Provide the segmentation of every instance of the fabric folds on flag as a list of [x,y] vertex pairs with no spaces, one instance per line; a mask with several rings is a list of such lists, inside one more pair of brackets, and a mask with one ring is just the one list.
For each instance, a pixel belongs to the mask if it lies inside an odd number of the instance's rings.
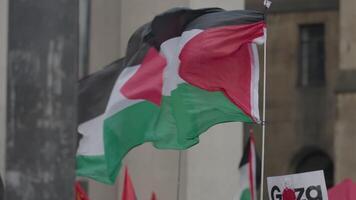
[[251,129],[247,144],[245,145],[243,155],[240,162],[239,166],[240,178],[238,191],[234,197],[234,200],[257,200],[257,189],[260,183],[260,178],[261,162],[259,157],[255,149],[255,142],[254,135]]
[[199,142],[199,135],[215,124],[232,121],[249,122],[259,122],[258,93],[259,64],[256,44],[263,42],[265,25],[263,19],[263,13],[255,11],[227,11],[217,8],[200,9],[196,10],[181,8],[176,8],[156,16],[152,21],[139,28],[132,36],[129,41],[125,58],[117,61],[106,67],[102,70],[80,81],[79,86],[79,123],[78,132],[82,135],[77,154],[77,175],[86,176],[105,183],[114,183],[124,157],[131,149],[145,142],[152,142],[155,147],[161,149],[187,149]]

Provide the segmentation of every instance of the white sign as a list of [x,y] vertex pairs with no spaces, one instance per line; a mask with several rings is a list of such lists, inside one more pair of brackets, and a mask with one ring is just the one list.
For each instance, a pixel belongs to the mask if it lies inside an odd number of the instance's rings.
[[325,182],[324,175],[323,171],[312,171],[314,172],[309,172],[290,175],[270,177],[267,178],[268,191],[268,195],[270,200],[282,200],[283,193],[287,195],[286,193],[294,192],[296,200],[328,200],[327,190]]

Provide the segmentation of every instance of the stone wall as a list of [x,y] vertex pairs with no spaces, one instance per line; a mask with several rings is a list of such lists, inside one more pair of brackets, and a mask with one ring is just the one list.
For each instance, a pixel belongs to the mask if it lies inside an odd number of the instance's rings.
[[[323,151],[332,158],[334,158],[333,138],[334,132],[333,128],[335,119],[335,101],[334,88],[338,62],[338,11],[315,11],[311,12],[272,13],[268,17],[268,42],[267,97],[267,110],[266,151],[266,176],[271,176],[291,173],[295,173],[295,160],[298,154],[311,147],[319,149]],[[322,87],[314,87],[302,88],[297,85],[298,70],[299,66],[298,62],[299,34],[299,24],[325,23],[325,51],[326,58],[325,62],[326,80],[326,85]]]
[[355,170],[356,166],[356,158],[354,153],[356,149],[355,142],[356,144],[356,131],[355,127],[356,121],[356,75],[356,21],[354,20],[356,16],[355,7],[356,9],[356,2],[353,0],[340,0],[340,58],[339,67],[340,69],[337,90],[337,109],[335,135],[336,170],[336,181],[341,181],[345,178],[352,178],[356,182],[356,174]]
[[352,0],[340,0],[340,27],[339,25],[340,31],[340,69],[345,70],[356,70],[356,34],[356,29],[355,25],[356,23],[354,19],[356,19],[356,11],[355,13],[356,5],[356,1]]
[[335,152],[336,174],[335,172],[336,181],[339,182],[346,178],[352,178],[355,182],[356,178],[356,174],[355,170],[356,164],[355,154],[356,146],[356,131],[355,127],[356,119],[356,93],[338,94],[337,103],[337,113],[338,111],[335,135]]

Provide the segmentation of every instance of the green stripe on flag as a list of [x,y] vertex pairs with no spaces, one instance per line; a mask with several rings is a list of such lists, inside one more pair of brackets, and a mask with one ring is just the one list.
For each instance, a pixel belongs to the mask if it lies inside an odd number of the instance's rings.
[[117,168],[118,170],[121,166],[121,162],[124,156],[133,148],[147,141],[154,141],[154,132],[155,126],[160,109],[155,105],[147,101],[143,101],[128,107],[123,110],[104,120],[104,145],[106,161],[108,167],[110,179],[114,179],[118,172]]
[[[101,171],[106,165],[101,163],[94,168],[101,175],[110,177],[103,178],[90,176],[95,179],[107,183],[107,180],[113,183],[121,166],[121,162],[125,155],[133,148],[145,142],[152,142],[155,147],[159,149],[186,149],[198,143],[200,135],[212,126],[219,123],[235,121],[246,122],[252,122],[252,120],[239,109],[228,99],[220,92],[209,92],[185,83],[179,85],[176,89],[172,91],[171,96],[163,96],[161,108],[149,102],[145,101],[132,105],[104,120],[104,135],[105,153],[107,168],[109,173],[105,173]],[[86,161],[85,158],[79,157],[78,166],[95,164],[96,159]],[[93,172],[89,169],[85,169],[79,168],[80,176],[89,176],[84,174]],[[102,157],[102,161],[106,161]]]
[[76,172],[77,176],[83,176],[88,177],[101,182],[104,183],[111,184],[114,180],[110,180],[107,171],[106,163],[104,155],[98,156],[83,156],[79,155],[81,156],[76,156]]
[[186,111],[188,116],[190,117],[189,123],[191,127],[193,127],[189,133],[189,138],[197,137],[203,132],[204,132],[212,126],[219,123],[235,121],[246,122],[253,122],[250,117],[246,115],[221,92],[212,92],[200,89],[191,85],[187,84],[181,84],[175,91],[174,89],[172,96],[176,99],[182,101],[183,106],[182,110]]
[[241,196],[240,195],[240,200],[251,200],[251,194],[249,188],[248,188],[244,190],[243,189]]
[[156,128],[159,140],[154,143],[154,146],[161,149],[186,149],[199,142],[199,135],[203,133],[208,129],[213,126],[220,123],[233,121],[248,122],[253,122],[250,117],[247,116],[228,99],[220,92],[211,92],[203,90],[188,84],[180,84],[177,89],[173,90],[171,96],[165,96],[163,100],[162,109],[157,129]]

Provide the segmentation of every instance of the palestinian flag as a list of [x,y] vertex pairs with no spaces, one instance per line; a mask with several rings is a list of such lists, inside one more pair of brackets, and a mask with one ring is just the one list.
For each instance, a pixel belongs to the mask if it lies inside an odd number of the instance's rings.
[[239,189],[237,193],[234,198],[234,200],[257,200],[257,187],[259,186],[260,182],[260,174],[261,162],[255,150],[255,140],[252,131],[250,131],[250,134],[247,145],[244,148],[244,150],[242,158],[240,162],[239,168],[240,176]]
[[80,81],[79,86],[79,124],[78,131],[82,135],[77,154],[77,175],[86,176],[105,183],[114,183],[122,160],[129,150],[145,142],[152,142],[155,147],[161,149],[186,149],[199,142],[199,135],[215,124],[232,121],[249,122],[259,122],[258,99],[258,90],[259,66],[256,44],[264,41],[264,30],[265,26],[262,13],[255,11],[226,11],[216,8],[194,10],[180,8],[170,10],[156,17],[149,23],[144,25],[135,32],[129,41],[125,58],[117,61],[98,72]]

